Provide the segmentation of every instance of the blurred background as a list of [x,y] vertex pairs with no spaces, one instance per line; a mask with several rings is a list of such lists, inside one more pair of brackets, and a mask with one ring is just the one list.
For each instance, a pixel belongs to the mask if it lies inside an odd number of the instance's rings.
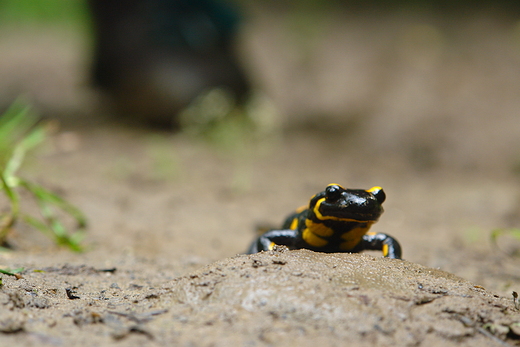
[[[406,259],[452,272],[502,292],[520,283],[518,273],[520,242],[515,238],[520,219],[520,5],[515,1],[375,0],[371,1],[297,0],[229,1],[0,0],[0,109],[5,109],[20,95],[59,129],[51,136],[50,143],[27,168],[27,175],[62,192],[84,210],[91,220],[90,241],[101,258],[124,252],[176,262],[201,264],[244,251],[254,236],[255,224],[267,222],[276,225],[290,212],[333,181],[355,189],[381,185],[387,193],[386,212],[374,230],[390,233],[402,242]],[[40,249],[46,243],[18,234],[12,243],[20,249]]]

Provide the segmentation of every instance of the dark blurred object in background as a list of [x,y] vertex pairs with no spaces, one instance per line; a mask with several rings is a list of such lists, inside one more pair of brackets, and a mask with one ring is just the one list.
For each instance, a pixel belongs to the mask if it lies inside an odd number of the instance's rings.
[[176,125],[175,115],[185,107],[200,93],[212,87],[224,87],[232,91],[239,100],[245,96],[249,88],[247,80],[238,63],[234,52],[233,41],[240,19],[237,10],[226,4],[210,0],[89,0],[95,26],[96,44],[93,69],[94,83],[105,91],[113,102],[116,113],[120,116],[140,119],[152,124],[167,126]]

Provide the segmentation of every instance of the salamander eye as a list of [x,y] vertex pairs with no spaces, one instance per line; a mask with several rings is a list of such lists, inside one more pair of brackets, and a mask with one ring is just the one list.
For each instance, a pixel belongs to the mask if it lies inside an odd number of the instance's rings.
[[341,195],[341,188],[337,185],[329,185],[326,189],[325,191],[326,195],[326,200],[329,200],[334,201],[338,200]]
[[375,187],[373,187],[366,191],[372,193],[378,202],[381,204],[385,201],[386,197],[386,195],[382,188],[377,186]]

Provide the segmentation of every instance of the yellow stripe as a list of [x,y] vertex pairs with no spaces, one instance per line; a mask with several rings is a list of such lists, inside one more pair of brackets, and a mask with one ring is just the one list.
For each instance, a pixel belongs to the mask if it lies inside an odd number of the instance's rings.
[[289,229],[294,230],[296,230],[298,226],[298,218],[294,218],[292,221],[290,226]]
[[346,241],[340,244],[340,249],[345,250],[349,250],[353,249],[356,245],[358,245],[362,238],[370,227],[370,223],[365,227],[358,227],[351,230],[345,233],[340,237]]
[[343,189],[346,189],[342,187],[344,186],[342,186],[336,183],[331,183],[327,185],[328,186],[326,187],[335,185]]
[[309,219],[305,219],[306,229],[309,229],[312,233],[322,237],[329,237],[333,235],[334,234],[334,230],[328,227],[321,223],[316,223]]
[[387,256],[389,252],[389,248],[387,244],[383,244],[382,250],[384,258],[385,257]]
[[319,210],[320,205],[327,199],[323,198],[322,198],[317,201],[317,202],[313,210],[314,213],[318,219],[323,220],[333,220],[337,221],[354,222],[363,222],[365,221],[353,219],[337,217],[333,216],[323,216]]
[[367,192],[371,193],[378,190],[382,190],[382,187],[378,186],[375,186],[371,188],[365,191],[367,191]]
[[303,230],[302,237],[303,238],[305,242],[312,246],[317,247],[323,247],[328,244],[328,241],[318,236],[313,233],[307,228]]

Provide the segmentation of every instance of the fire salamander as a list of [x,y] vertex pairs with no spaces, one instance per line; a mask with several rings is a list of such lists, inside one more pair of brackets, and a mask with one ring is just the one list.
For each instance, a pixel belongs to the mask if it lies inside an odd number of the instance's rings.
[[382,188],[377,186],[367,190],[355,189],[346,189],[337,184],[329,184],[324,191],[317,194],[311,198],[308,206],[303,206],[287,218],[281,229],[268,231],[259,237],[251,246],[248,252],[249,254],[273,249],[274,245],[284,245],[291,249],[309,249],[315,251],[331,253],[338,252],[360,252],[364,250],[381,250],[385,257],[401,259],[401,248],[397,240],[386,234],[368,231],[372,225],[377,221],[383,212],[382,204],[385,200],[386,196]]

